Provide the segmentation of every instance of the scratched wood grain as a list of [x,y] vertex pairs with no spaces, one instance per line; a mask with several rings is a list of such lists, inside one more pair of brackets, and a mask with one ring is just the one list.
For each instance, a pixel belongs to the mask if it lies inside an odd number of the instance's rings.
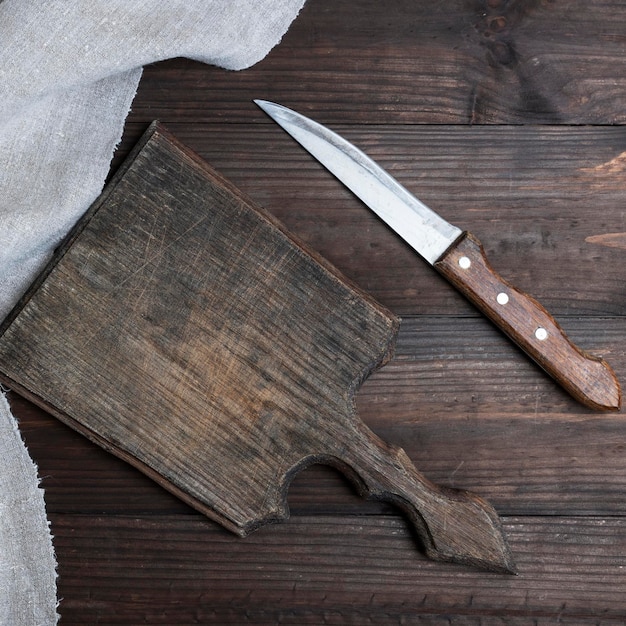
[[[308,253],[267,214],[254,207],[229,183],[155,123],[149,129],[116,179],[109,185],[0,329],[0,377],[10,386],[47,407],[64,422],[145,472],[183,499],[242,537],[261,525],[285,518],[284,493],[295,470],[323,458],[351,468],[365,484],[370,482],[348,451],[353,444],[360,460],[378,447],[372,434],[361,429],[350,398],[358,383],[390,357],[399,320],[364,293],[346,283],[337,271],[320,258]],[[391,452],[380,447],[381,459]]]
[[[589,414],[523,356],[485,320],[466,318],[428,318],[416,316],[402,321],[394,359],[365,382],[356,397],[359,416],[383,439],[403,447],[427,477],[439,484],[481,492],[502,514],[567,515],[626,515],[626,457],[624,453],[626,426],[621,416]],[[22,428],[34,456],[39,459],[49,506],[55,511],[126,512],[132,514],[181,512],[181,505],[162,490],[66,428],[59,428],[54,420],[14,394],[11,404],[21,417]],[[297,476],[290,487],[288,501],[292,514],[399,513],[390,506],[364,501],[336,471],[316,465]],[[601,349],[620,371],[626,371],[626,337],[623,321],[615,320],[603,328]],[[594,319],[581,321],[568,329],[574,338],[583,339],[597,323]]]

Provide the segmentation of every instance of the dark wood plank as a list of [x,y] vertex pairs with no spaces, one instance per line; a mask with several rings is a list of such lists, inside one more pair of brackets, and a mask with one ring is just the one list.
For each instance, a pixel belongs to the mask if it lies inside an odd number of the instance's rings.
[[[626,303],[622,269],[626,252],[622,201],[626,192],[626,127],[486,127],[476,128],[428,126],[340,126],[335,128],[363,149],[422,200],[453,223],[474,233],[482,242],[495,270],[519,288],[538,299],[556,317],[571,315],[624,315]],[[174,126],[171,131],[263,207],[273,213],[292,231],[370,294],[398,314],[476,314],[472,306],[314,160],[273,124]],[[250,110],[250,120],[259,119],[263,112]],[[139,126],[130,129],[134,138],[144,127]]]
[[613,0],[555,2],[499,0],[455,0],[440,4],[421,0],[396,0],[383,11],[378,0],[361,0],[357,7],[352,0],[310,0],[281,43],[265,60],[247,71],[233,73],[177,59],[148,69],[133,109],[133,119],[161,118],[166,124],[183,120],[189,123],[246,120],[249,103],[254,97],[275,100],[305,112],[317,109],[322,111],[322,122],[415,123],[465,124],[510,123],[616,124],[626,121],[623,105],[626,88],[626,58],[624,54],[626,6]]
[[[529,360],[485,318],[450,316],[414,316],[403,318],[393,359],[386,366],[369,378],[358,393],[359,411],[369,419],[379,408],[373,405],[381,403],[380,411],[386,415],[397,410],[396,418],[408,418],[412,412],[419,416],[415,421],[476,415],[489,419],[527,416],[530,420],[538,416],[592,421],[604,418],[621,423],[620,415],[604,415],[591,412],[574,401]],[[576,342],[610,361],[621,376],[626,369],[625,325],[623,318],[600,318],[584,316],[564,318],[565,330]]]
[[293,517],[287,524],[263,530],[242,540],[199,517],[111,517],[52,515],[52,524],[60,566],[59,590],[63,599],[60,606],[63,624],[190,624],[194,623],[317,624],[457,624],[486,625],[544,623],[576,625],[619,624],[626,618],[626,573],[623,566],[626,543],[625,520],[610,518],[507,518],[504,525],[519,559],[519,575],[512,577],[473,572],[463,568],[432,563],[415,553],[414,539],[402,520],[396,517]]
[[[622,415],[598,415],[577,404],[483,319],[417,317],[403,320],[393,360],[366,381],[357,395],[357,412],[380,437],[402,448],[425,475],[436,483],[479,492],[495,505],[500,514],[619,515],[626,514],[626,459],[624,455],[626,424]],[[38,460],[51,512],[165,513],[181,511],[182,505],[121,462],[103,452],[14,394],[11,401],[31,452]],[[352,486],[328,468],[312,467],[296,477],[289,490],[288,502],[293,514],[375,514],[393,509],[358,498]],[[626,371],[626,337],[622,320],[602,321],[595,344],[620,373]],[[589,341],[601,322],[592,318],[569,324],[568,331],[578,342]]]

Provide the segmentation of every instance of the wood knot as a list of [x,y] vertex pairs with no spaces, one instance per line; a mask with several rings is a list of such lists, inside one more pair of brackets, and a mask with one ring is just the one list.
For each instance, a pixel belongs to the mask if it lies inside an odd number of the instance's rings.
[[488,51],[488,61],[491,66],[511,66],[518,60],[512,36],[512,31],[515,21],[514,7],[509,7],[509,0],[485,0],[480,16],[480,21],[476,26]]
[[496,16],[490,17],[487,20],[487,24],[489,31],[496,32],[502,32],[507,26],[507,20],[505,16],[500,15]]
[[515,64],[517,60],[517,55],[512,41],[500,40],[498,41],[489,42],[487,46],[488,48],[490,65],[495,65],[510,66]]

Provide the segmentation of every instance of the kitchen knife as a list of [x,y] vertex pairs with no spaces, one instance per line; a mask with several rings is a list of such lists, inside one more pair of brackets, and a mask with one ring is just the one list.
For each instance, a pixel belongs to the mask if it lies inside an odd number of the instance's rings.
[[534,299],[511,285],[494,271],[486,258],[482,245],[477,238],[449,223],[421,202],[358,148],[324,126],[284,106],[261,100],[255,100],[256,104],[331,172],[452,284],[577,400],[596,410],[618,410],[621,403],[620,385],[611,367],[601,358],[583,351],[569,340],[554,318]]

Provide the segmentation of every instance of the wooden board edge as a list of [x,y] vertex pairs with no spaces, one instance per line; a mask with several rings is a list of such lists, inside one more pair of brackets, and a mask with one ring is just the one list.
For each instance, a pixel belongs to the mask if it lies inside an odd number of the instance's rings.
[[106,201],[133,163],[145,145],[161,129],[161,123],[156,119],[149,126],[127,157],[108,183],[104,187],[102,192],[79,219],[53,253],[51,258],[12,309],[0,324],[0,336],[2,336],[34,294],[40,287],[61,259],[84,229],[92,217]]

